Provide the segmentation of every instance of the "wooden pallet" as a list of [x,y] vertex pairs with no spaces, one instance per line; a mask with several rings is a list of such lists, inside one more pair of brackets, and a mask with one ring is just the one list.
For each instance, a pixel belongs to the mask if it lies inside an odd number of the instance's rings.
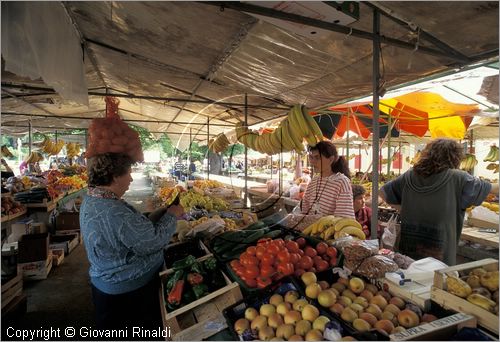
[[[168,329],[169,333],[167,340],[171,340],[182,341],[186,340],[195,341],[200,341],[213,335],[226,328],[227,324],[221,313],[224,309],[242,299],[242,295],[238,283],[232,281],[223,273],[224,278],[226,282],[226,286],[215,291],[172,312],[167,312],[164,284],[168,275],[174,272],[173,268],[160,273],[161,281],[161,285],[159,294],[163,324],[164,329]],[[213,256],[211,255],[206,255],[196,260],[201,261]]]
[[438,270],[435,270],[433,286],[431,290],[431,299],[435,302],[447,309],[450,309],[455,311],[472,315],[476,317],[479,325],[485,327],[498,335],[499,331],[499,316],[496,315],[478,306],[467,301],[467,300],[454,295],[446,291],[446,286],[445,275],[450,272],[471,270],[476,268],[481,267],[488,271],[498,271],[499,267],[499,263],[498,260],[492,259],[485,259],[476,261]]
[[1,286],[1,308],[3,309],[11,302],[12,302],[15,297],[21,295],[23,288],[23,277],[22,272],[18,269],[17,275],[6,283]]

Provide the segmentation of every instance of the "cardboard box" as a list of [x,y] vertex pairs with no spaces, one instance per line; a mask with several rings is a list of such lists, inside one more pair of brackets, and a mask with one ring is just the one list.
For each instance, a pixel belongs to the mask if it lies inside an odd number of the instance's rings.
[[61,212],[56,218],[56,230],[71,230],[80,229],[79,214],[79,212]]
[[48,255],[49,249],[49,240],[48,233],[43,233],[39,234],[30,234],[21,236],[21,238],[18,243],[18,263],[25,263],[35,261],[46,260]]
[[46,279],[52,267],[53,258],[50,250],[47,257],[47,258],[43,260],[25,263],[20,263],[19,268],[23,275],[23,279],[30,280],[37,280]]
[[34,222],[34,220],[30,218],[24,218],[24,219],[17,221],[16,222],[11,224],[11,233],[9,237],[7,242],[12,243],[10,242],[15,242],[19,241],[23,234],[24,235],[30,234],[34,233],[32,225]]

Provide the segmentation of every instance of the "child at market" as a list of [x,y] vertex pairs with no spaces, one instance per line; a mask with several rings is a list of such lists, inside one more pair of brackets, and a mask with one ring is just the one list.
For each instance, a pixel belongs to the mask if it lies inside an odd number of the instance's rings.
[[[353,205],[356,219],[361,225],[363,230],[368,240],[371,235],[371,226],[372,208],[365,206],[365,198],[366,190],[362,185],[352,184],[353,198]],[[378,224],[377,231],[377,238],[380,239],[383,232],[383,228]]]

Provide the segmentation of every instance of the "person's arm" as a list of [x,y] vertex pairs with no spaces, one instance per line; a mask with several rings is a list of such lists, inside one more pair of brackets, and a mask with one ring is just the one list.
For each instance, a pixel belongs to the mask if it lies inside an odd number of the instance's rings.
[[489,193],[498,194],[499,192],[498,182],[496,183],[490,183],[477,177],[472,176],[464,172],[465,184],[462,189],[461,202],[462,210],[464,210],[472,205],[478,206],[482,203]]
[[499,193],[499,184],[498,182],[496,183],[491,183],[491,188],[490,193],[496,195],[500,194]]
[[[401,209],[401,205],[399,204],[390,203],[387,201],[385,193],[383,188],[382,187],[379,191],[379,198],[381,199],[388,204],[393,208],[400,212]],[[379,202],[380,204],[380,201]]]

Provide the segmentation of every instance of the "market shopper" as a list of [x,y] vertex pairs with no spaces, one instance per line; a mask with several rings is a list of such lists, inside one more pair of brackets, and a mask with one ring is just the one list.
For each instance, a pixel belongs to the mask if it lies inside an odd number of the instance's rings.
[[426,146],[415,166],[396,179],[387,183],[381,188],[380,195],[385,201],[399,209],[401,217],[401,229],[399,247],[401,253],[416,259],[427,257],[433,257],[442,261],[449,265],[454,265],[456,261],[457,246],[460,239],[464,219],[465,209],[472,205],[480,205],[489,192],[498,194],[498,183],[493,184],[470,175],[466,172],[457,169],[463,156],[463,147],[456,141],[449,139],[436,139]]
[[[372,210],[365,205],[365,198],[366,190],[362,185],[352,184],[353,198],[353,206],[356,220],[361,224],[363,232],[364,232],[367,238],[369,238],[371,234],[370,230],[371,228],[371,224]],[[380,225],[377,230],[377,238],[380,238],[382,233]]]
[[353,207],[353,200],[350,179],[350,174],[347,161],[343,156],[339,156],[335,145],[329,141],[322,141],[313,147],[309,147],[309,159],[314,171],[319,174],[312,178],[306,189],[301,205],[301,210],[303,214],[319,214],[355,218]]
[[161,328],[161,316],[158,295],[159,281],[158,274],[164,263],[163,250],[176,230],[176,219],[183,214],[182,206],[175,205],[157,210],[146,217],[120,198],[128,189],[131,182],[131,168],[133,161],[128,155],[120,153],[107,153],[88,158],[88,176],[89,190],[82,203],[80,213],[80,225],[90,265],[89,271],[95,308],[97,329],[112,329],[139,326],[149,329]]

